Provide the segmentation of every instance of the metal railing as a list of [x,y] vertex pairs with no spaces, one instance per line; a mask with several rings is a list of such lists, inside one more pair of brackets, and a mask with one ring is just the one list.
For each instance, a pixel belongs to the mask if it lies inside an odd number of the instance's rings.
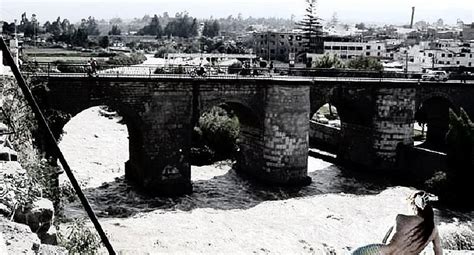
[[[204,73],[200,67],[189,65],[135,65],[131,66],[119,65],[99,65],[94,71],[89,64],[69,64],[49,62],[50,63],[41,63],[35,62],[20,66],[22,71],[34,76],[59,77],[110,77],[165,78],[189,78],[198,79],[207,78],[230,79],[287,79],[324,80],[411,80],[421,81],[422,73],[414,72],[361,71],[362,70],[341,69],[301,68],[277,67],[272,69],[257,67],[248,67],[236,68],[224,66],[204,66]],[[453,79],[466,80],[470,80],[472,77],[453,75]]]

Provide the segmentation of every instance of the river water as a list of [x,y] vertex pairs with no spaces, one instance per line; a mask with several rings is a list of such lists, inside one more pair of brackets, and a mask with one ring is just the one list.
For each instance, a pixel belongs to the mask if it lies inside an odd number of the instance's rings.
[[[119,124],[120,117],[102,117],[98,106],[87,110],[74,117],[66,126],[60,146],[84,189],[86,194],[116,250],[123,254],[151,254],[162,253],[185,254],[195,253],[216,254],[265,254],[269,253],[284,254],[345,254],[352,248],[371,243],[380,242],[388,229],[392,225],[397,214],[410,212],[406,199],[415,189],[408,187],[394,187],[386,180],[355,173],[313,157],[308,157],[308,171],[313,181],[311,185],[298,189],[266,188],[240,176],[232,168],[233,161],[224,161],[208,166],[192,167],[193,194],[177,198],[153,198],[136,190],[124,180],[124,163],[128,158],[128,142],[126,125]],[[453,233],[464,233],[472,238],[465,241],[472,246],[473,235],[472,212],[463,213],[436,209],[436,218],[442,236],[446,236],[445,247],[452,247]],[[82,208],[77,201],[65,205],[66,217],[86,217]]]

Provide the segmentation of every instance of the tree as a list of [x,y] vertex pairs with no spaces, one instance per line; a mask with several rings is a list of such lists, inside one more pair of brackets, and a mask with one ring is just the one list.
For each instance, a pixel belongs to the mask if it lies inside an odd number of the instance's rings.
[[190,17],[186,12],[184,13],[177,13],[173,19],[166,25],[164,32],[167,36],[172,36],[170,35],[186,38],[197,36],[198,32],[198,23],[196,18],[194,18]]
[[158,37],[163,35],[162,27],[161,27],[158,16],[155,14],[153,18],[151,19],[150,23],[138,31],[138,34],[143,35],[151,35],[156,36]]
[[351,69],[365,70],[378,71],[382,71],[383,69],[383,65],[376,59],[368,57],[364,57],[362,56],[351,60],[347,62],[347,67]]
[[328,25],[334,27],[338,25],[339,24],[338,15],[337,17],[337,12],[334,12],[332,16],[330,22],[329,20]]
[[15,23],[12,22],[12,23],[3,22],[2,27],[2,29],[3,33],[12,34],[16,33],[15,32]]
[[332,56],[328,54],[325,54],[324,56],[317,60],[315,67],[318,68],[342,68],[344,67],[344,63],[338,58],[336,56]]
[[100,38],[99,42],[99,46],[105,49],[108,48],[110,41],[109,43],[109,38],[108,36],[104,36]]
[[209,37],[211,38],[216,36],[219,35],[220,26],[217,20],[213,21],[215,22],[207,21],[204,24],[203,33],[202,31],[203,36]]
[[355,25],[355,29],[356,28],[360,30],[366,30],[366,26],[365,23],[361,22],[363,23],[359,23]]
[[111,31],[110,30],[108,34],[111,35],[119,35],[121,34],[121,30],[118,25],[113,25]]
[[323,49],[322,36],[322,30],[321,19],[317,15],[317,9],[316,11],[317,4],[317,0],[306,0],[307,4],[306,13],[304,16],[303,20],[295,24],[304,32],[304,38],[306,41],[306,48],[307,52],[314,53],[322,53]]

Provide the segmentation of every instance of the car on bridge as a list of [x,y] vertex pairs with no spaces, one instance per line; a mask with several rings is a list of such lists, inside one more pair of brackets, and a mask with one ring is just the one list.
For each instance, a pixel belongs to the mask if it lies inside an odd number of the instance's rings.
[[422,80],[425,81],[429,80],[430,81],[446,81],[449,79],[449,75],[444,71],[437,71],[431,70],[424,74],[422,76]]

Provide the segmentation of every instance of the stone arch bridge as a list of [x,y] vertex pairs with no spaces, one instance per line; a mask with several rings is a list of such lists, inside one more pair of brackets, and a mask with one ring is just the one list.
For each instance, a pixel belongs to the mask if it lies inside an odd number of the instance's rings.
[[[240,143],[240,154],[237,168],[258,180],[273,185],[304,185],[311,181],[307,174],[307,161],[309,145],[309,117],[328,101],[337,106],[342,123],[340,145],[337,158],[351,163],[382,171],[396,171],[397,145],[402,144],[413,146],[413,126],[416,111],[430,98],[447,100],[453,105],[459,107],[459,103],[471,105],[467,108],[472,117],[474,112],[466,91],[473,95],[474,89],[465,85],[422,83],[411,80],[345,79],[332,79],[326,78],[314,79],[289,77],[254,79],[250,78],[228,79],[218,77],[202,79],[162,77],[79,77],[64,75],[32,78],[32,86],[46,85],[46,93],[37,95],[42,103],[42,108],[59,110],[74,115],[92,106],[109,105],[118,110],[127,124],[129,136],[129,159],[126,163],[126,178],[132,180],[145,189],[164,195],[178,195],[192,191],[190,176],[191,167],[189,161],[192,130],[202,112],[211,107],[225,103],[238,115],[241,124]],[[463,99],[452,98],[452,94]],[[428,118],[435,116],[427,114]]]

